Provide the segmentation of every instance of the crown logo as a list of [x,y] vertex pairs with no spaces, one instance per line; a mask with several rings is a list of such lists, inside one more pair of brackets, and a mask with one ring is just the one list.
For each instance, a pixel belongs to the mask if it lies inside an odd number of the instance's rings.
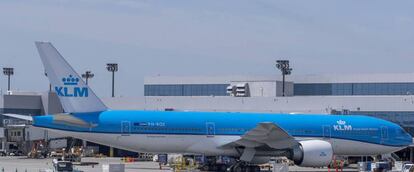
[[338,123],[337,124],[341,125],[345,125],[346,123],[346,121],[340,120],[336,122]]
[[79,79],[80,78],[76,78],[71,75],[68,76],[70,77],[66,77],[62,78],[62,81],[64,85],[78,85]]

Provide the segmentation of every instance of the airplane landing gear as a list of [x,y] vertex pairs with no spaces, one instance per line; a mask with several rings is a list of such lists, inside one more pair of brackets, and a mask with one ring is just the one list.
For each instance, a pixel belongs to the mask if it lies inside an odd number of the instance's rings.
[[204,165],[199,168],[202,171],[206,171],[225,172],[260,172],[260,167],[257,165],[250,164],[244,161],[234,159],[230,161],[223,162],[219,161],[217,161],[217,157],[211,156],[210,157],[206,157],[206,161]]
[[228,165],[226,163],[222,162],[221,163],[217,162],[217,157],[213,156],[208,156],[210,157],[206,157],[206,162],[202,167],[201,165],[200,170],[205,171],[212,171],[223,172],[227,172],[227,169]]
[[260,167],[256,165],[251,165],[241,161],[238,162],[232,165],[229,169],[230,172],[260,172]]
[[223,172],[227,172],[227,166],[223,164],[208,164],[210,165],[205,165],[200,168],[203,171],[212,171]]

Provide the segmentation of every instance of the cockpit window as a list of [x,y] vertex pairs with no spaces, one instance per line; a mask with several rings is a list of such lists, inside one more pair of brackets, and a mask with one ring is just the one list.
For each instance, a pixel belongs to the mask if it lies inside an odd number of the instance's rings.
[[402,135],[406,135],[406,131],[402,128],[397,128],[397,134]]

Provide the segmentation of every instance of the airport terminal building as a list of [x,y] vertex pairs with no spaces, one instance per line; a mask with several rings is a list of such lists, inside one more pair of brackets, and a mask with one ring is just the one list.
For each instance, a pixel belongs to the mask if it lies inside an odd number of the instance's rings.
[[165,109],[188,110],[221,111],[265,112],[274,113],[301,113],[310,114],[319,113],[326,114],[367,115],[385,119],[400,124],[414,136],[414,73],[406,74],[382,74],[350,75],[317,75],[295,76],[289,77],[285,85],[285,97],[282,96],[282,83],[280,78],[274,77],[172,77],[149,77],[145,79],[145,104],[144,108],[161,110]]
[[[144,82],[144,96],[136,97],[125,97],[103,98],[104,103],[110,108],[115,109],[172,111],[212,111],[235,112],[284,113],[324,114],[365,115],[381,118],[397,123],[414,135],[414,73],[406,73],[404,74],[368,74],[346,75],[320,75],[288,76],[283,93],[283,84],[279,76],[228,76],[206,77],[169,77],[165,76],[147,77]],[[0,99],[0,113],[20,113],[30,115],[38,115],[50,113],[58,113],[63,111],[58,99],[54,93],[12,93],[12,95],[3,95]],[[4,148],[6,143],[11,142],[18,134],[16,128],[20,125],[18,121],[13,121],[9,119],[1,119],[0,128],[5,130],[4,134],[0,133],[0,140]],[[37,135],[26,130],[21,133],[21,139],[28,139],[27,135]],[[413,160],[413,151],[406,151],[402,156]]]

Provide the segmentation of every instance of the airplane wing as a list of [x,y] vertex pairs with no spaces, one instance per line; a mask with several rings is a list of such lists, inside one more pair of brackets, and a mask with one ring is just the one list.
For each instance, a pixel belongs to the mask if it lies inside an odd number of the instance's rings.
[[264,145],[266,145],[272,148],[277,149],[283,149],[290,148],[298,144],[298,142],[291,136],[285,131],[281,128],[273,123],[268,122],[266,123],[259,123],[256,128],[253,129],[249,131],[244,135],[242,137],[240,140],[236,141],[237,144],[242,145],[248,147],[254,147]]
[[265,123],[260,123],[253,129],[244,134],[240,139],[226,144],[221,147],[239,147],[241,146],[246,148],[241,158],[243,160],[249,161],[253,158],[256,148],[266,147],[277,150],[281,150],[294,147],[300,143],[281,128],[275,124],[270,122],[263,122]]
[[259,123],[256,128],[253,129],[249,131],[245,134],[238,140],[234,142],[226,144],[224,147],[238,145],[236,146],[252,147],[269,146],[270,148],[279,149],[283,149],[290,148],[298,144],[299,144],[296,140],[285,131],[281,128],[275,124],[270,122],[265,122],[263,123]]

